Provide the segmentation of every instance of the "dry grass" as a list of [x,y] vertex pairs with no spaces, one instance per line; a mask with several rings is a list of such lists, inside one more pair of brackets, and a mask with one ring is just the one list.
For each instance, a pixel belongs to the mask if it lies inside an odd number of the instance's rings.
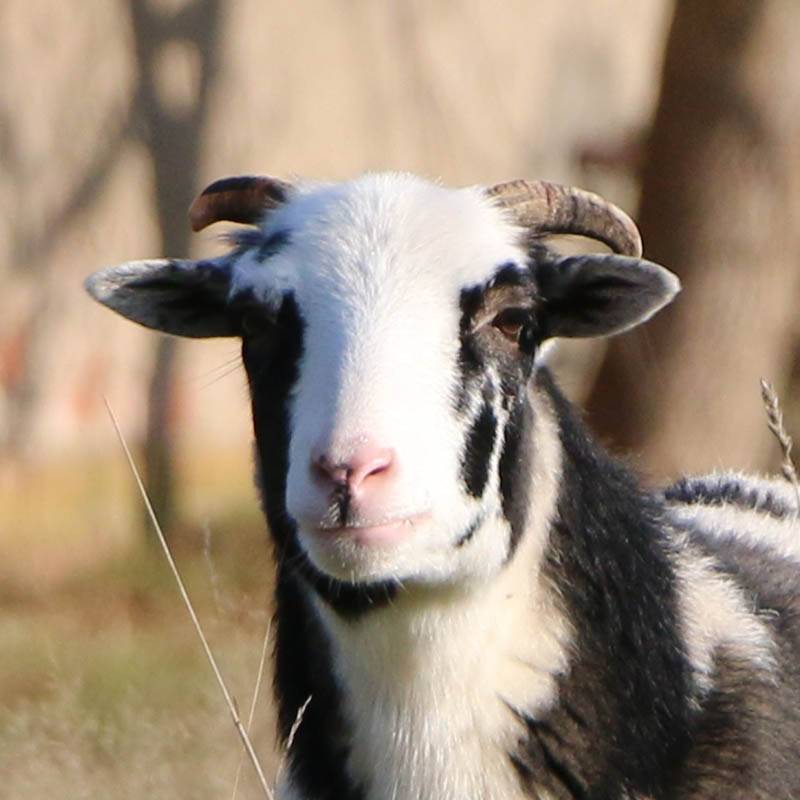
[[[0,623],[0,797],[24,798],[215,798],[230,798],[241,750],[204,657],[175,598],[175,590],[156,574],[160,567],[149,555],[126,576],[120,564],[96,574],[78,591],[66,590],[32,604],[5,605]],[[265,595],[245,601],[246,594],[225,574],[221,578],[227,610],[221,615],[208,591],[201,558],[183,554],[208,635],[233,694],[248,702],[252,694],[266,622]],[[278,765],[273,749],[273,714],[270,699],[263,696],[254,716],[253,743],[270,778]],[[249,769],[244,769],[238,798],[264,797]]]
[[[178,702],[173,695],[164,705],[154,702],[151,683],[160,681],[157,672],[172,667],[168,658],[154,667],[144,688],[136,675],[129,680],[118,674],[113,699],[109,696],[104,706],[98,706],[83,674],[60,671],[51,678],[50,690],[41,699],[22,702],[3,714],[0,729],[0,773],[3,777],[2,796],[10,798],[139,798],[229,798],[240,755],[216,692],[191,671],[179,689],[183,696]],[[269,725],[261,721],[255,731],[258,750],[269,758],[268,773],[274,772]],[[239,798],[259,798],[264,795],[248,773],[243,774]],[[239,684],[244,686],[250,663],[243,651],[232,657],[241,663],[227,666],[230,676],[239,668]],[[154,694],[164,695],[162,686]]]
[[[240,718],[237,706],[231,695],[198,617],[159,521],[118,421],[109,402],[105,399],[105,404],[144,504],[166,561],[174,578],[181,597],[231,716],[234,727],[241,740],[245,752],[250,760],[262,789],[267,800],[273,800],[273,794],[269,787],[260,761],[245,727]],[[254,693],[253,710],[258,693],[263,665],[263,656],[260,662]],[[234,786],[234,796],[239,784],[241,769],[238,766]],[[252,714],[248,724],[252,724]]]
[[761,382],[761,394],[767,417],[767,426],[780,445],[782,457],[781,466],[781,472],[785,480],[791,484],[795,492],[796,504],[796,513],[800,516],[800,481],[792,457],[793,442],[786,429],[784,422],[784,416],[777,393],[770,382],[762,377]]
[[[76,516],[94,514],[81,480],[94,471],[73,467],[61,477],[53,470],[39,487],[32,478],[25,491],[3,495],[16,505],[17,532],[2,541],[3,557],[18,561],[0,583],[0,798],[55,798],[231,798],[242,748],[161,557],[138,538],[141,508],[130,507],[121,518],[132,528],[116,547],[106,548],[93,525],[81,525]],[[215,492],[213,508],[204,505],[202,488],[182,504],[204,506],[198,522],[181,524],[175,535],[176,556],[232,695],[246,708],[252,696],[267,623],[273,570],[245,459],[232,492]],[[274,714],[267,691],[254,712],[252,739],[270,780],[279,762],[274,750]],[[26,525],[25,506],[42,519],[36,501],[44,496],[62,505],[62,535],[57,537],[56,512],[52,513],[53,527],[33,550],[19,533]],[[65,566],[56,581],[43,581],[34,559],[38,551]],[[247,764],[236,796],[241,800],[264,797]],[[87,500],[74,508],[69,497]],[[86,555],[73,560],[71,549]]]

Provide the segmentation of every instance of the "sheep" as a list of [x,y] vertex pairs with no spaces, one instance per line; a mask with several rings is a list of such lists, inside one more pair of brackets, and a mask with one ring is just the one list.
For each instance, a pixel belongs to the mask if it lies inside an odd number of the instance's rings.
[[[731,474],[684,480],[662,491],[646,490],[628,468],[596,445],[547,368],[547,349],[554,338],[610,336],[642,323],[674,298],[680,283],[669,270],[642,259],[637,227],[621,209],[588,192],[544,182],[513,181],[488,188],[449,189],[405,174],[369,174],[344,183],[287,182],[254,176],[218,180],[197,197],[189,215],[195,231],[222,220],[239,222],[230,252],[216,259],[138,261],[95,273],[86,283],[91,296],[129,319],[168,334],[192,337],[239,336],[250,390],[259,488],[276,554],[275,690],[283,742],[304,705],[278,796],[285,800],[449,800],[551,798],[787,800],[800,797],[800,648],[797,507],[792,495],[774,483]],[[565,232],[601,241],[614,252],[560,257],[543,238]]]

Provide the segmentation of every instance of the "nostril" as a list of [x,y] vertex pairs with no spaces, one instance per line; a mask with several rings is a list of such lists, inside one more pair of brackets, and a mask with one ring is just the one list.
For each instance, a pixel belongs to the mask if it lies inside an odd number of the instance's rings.
[[359,453],[352,459],[351,470],[348,476],[348,482],[353,489],[360,486],[366,481],[386,473],[390,470],[394,460],[393,451],[387,448],[377,448],[365,453]]
[[311,470],[315,478],[325,483],[340,484],[345,485],[348,480],[349,471],[347,465],[333,462],[325,453],[316,455],[312,459]]

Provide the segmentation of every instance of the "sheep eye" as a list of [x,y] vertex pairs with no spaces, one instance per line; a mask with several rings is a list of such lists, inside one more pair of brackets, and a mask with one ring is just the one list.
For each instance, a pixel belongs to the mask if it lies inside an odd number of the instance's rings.
[[498,330],[506,339],[515,344],[519,342],[522,332],[529,320],[530,310],[522,308],[507,308],[496,315],[492,321],[492,326]]

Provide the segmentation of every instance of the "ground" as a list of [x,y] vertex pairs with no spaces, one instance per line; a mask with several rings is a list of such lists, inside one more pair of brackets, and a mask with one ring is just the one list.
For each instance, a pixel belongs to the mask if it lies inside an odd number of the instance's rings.
[[[129,480],[119,462],[71,465],[7,479],[0,489],[0,701],[0,798],[45,798],[232,798],[241,749],[232,722],[162,555],[140,530],[141,508],[134,504]],[[182,507],[189,520],[172,532],[177,559],[214,652],[246,720],[268,623],[272,570],[264,531],[246,461],[216,459],[203,471],[199,463],[183,485]],[[269,675],[265,677],[253,725],[254,743],[268,776],[273,778],[278,761],[274,748]],[[108,517],[91,497],[98,484],[118,486],[129,497],[115,500],[121,511]],[[237,798],[263,797],[249,764],[245,763]],[[206,495],[206,482],[217,479],[213,510],[197,515],[197,498]]]

